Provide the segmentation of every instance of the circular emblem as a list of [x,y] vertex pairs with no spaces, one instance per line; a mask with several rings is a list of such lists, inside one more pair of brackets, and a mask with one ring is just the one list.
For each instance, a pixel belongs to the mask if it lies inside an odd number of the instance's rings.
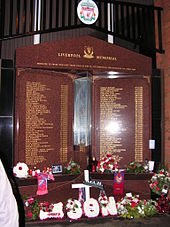
[[122,182],[123,178],[121,174],[117,174],[115,178],[116,182],[119,184]]
[[83,0],[79,2],[77,9],[77,13],[80,20],[84,23],[90,25],[88,24],[92,24],[95,23],[98,17],[98,8],[95,2],[91,0]]

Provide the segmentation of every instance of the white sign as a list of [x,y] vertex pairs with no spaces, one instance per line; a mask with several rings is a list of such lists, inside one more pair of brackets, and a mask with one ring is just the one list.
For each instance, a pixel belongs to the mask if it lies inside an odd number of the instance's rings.
[[79,18],[84,24],[88,24],[89,25],[95,23],[98,17],[99,11],[98,13],[98,8],[95,2],[91,0],[83,0],[79,2],[77,9],[77,14]]
[[155,140],[149,140],[149,149],[155,149]]
[[154,169],[154,164],[155,162],[154,161],[150,161],[148,162],[149,166],[149,170],[151,173]]

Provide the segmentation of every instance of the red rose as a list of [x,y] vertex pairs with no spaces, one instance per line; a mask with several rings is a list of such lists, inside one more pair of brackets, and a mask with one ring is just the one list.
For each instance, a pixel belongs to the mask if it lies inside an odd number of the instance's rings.
[[136,203],[132,201],[131,203],[131,207],[134,208],[135,208],[136,204]]
[[105,155],[109,158],[110,156],[111,158],[111,154],[110,154]]
[[156,190],[159,191],[160,189],[161,188],[157,187]]
[[159,183],[156,179],[155,184],[157,185]]

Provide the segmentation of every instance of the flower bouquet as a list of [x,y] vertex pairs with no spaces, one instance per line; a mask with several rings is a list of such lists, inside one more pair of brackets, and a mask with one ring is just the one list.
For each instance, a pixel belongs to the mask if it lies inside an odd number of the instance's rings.
[[81,172],[80,167],[81,166],[76,163],[71,159],[69,163],[63,168],[63,173],[68,174],[75,175],[76,174],[80,174]]
[[139,196],[138,195],[132,196],[127,195],[118,202],[117,203],[117,207],[118,215],[122,216],[123,217],[128,219],[144,217],[149,217],[153,216],[157,214],[156,203],[155,201],[149,200],[148,201],[144,200],[140,200]]
[[113,173],[114,171],[118,171],[118,165],[116,160],[113,155],[112,157],[111,154],[107,154],[106,157],[103,158],[98,162],[96,170],[98,170],[96,171],[102,174],[105,172],[106,173]]
[[28,198],[26,198],[24,199],[25,211],[26,219],[37,220],[39,216],[40,208],[38,201],[32,197]]
[[170,199],[168,197],[164,197],[163,195],[159,198],[158,198],[157,202],[156,207],[159,213],[165,213],[170,214]]
[[170,184],[170,180],[169,173],[164,169],[162,169],[157,172],[159,173],[154,173],[154,174],[149,182],[149,184],[151,191],[158,195],[163,195],[161,194],[165,195],[169,193],[168,192]]
[[127,167],[126,171],[129,173],[133,173],[137,174],[145,172],[145,170],[143,164],[138,162],[133,162],[129,163],[129,165]]

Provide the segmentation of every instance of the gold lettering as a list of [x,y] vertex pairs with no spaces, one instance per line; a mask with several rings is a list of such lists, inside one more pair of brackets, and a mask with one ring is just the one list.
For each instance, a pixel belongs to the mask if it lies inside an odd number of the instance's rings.
[[60,53],[59,51],[58,56],[58,57],[71,58],[81,58],[81,55],[76,53]]
[[116,61],[117,61],[117,58],[116,57],[108,56],[96,56],[96,59],[103,60]]

